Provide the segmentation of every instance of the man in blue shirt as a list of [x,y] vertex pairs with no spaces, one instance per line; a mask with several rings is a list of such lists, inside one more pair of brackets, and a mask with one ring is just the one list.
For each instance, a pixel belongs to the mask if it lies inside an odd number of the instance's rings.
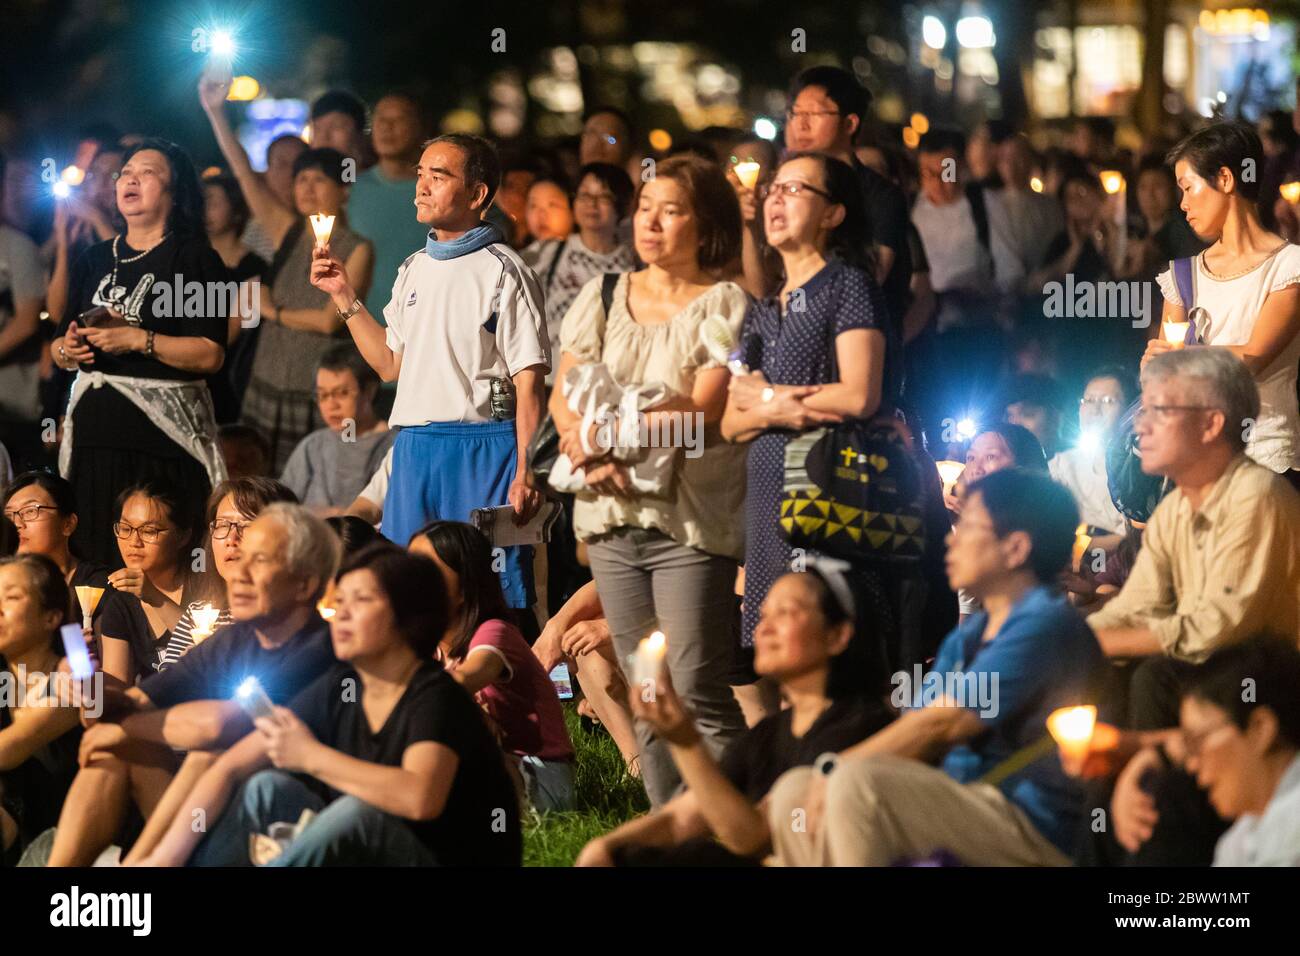
[[1055,708],[1086,703],[1105,662],[1094,635],[1052,583],[1069,559],[1078,513],[1069,491],[1039,473],[1008,469],[988,476],[969,488],[960,520],[949,537],[946,563],[950,586],[965,588],[980,598],[984,608],[947,636],[928,675],[895,674],[893,703],[906,711],[897,721],[854,747],[783,776],[772,791],[769,807],[774,850],[785,865],[888,865],[945,851],[967,865],[1067,865],[1083,810],[1083,790],[1066,775],[1046,733],[1046,718]]

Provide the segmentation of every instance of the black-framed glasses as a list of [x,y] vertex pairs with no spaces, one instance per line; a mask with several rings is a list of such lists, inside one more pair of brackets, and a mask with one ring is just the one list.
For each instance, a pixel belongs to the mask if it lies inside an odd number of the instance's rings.
[[118,521],[111,526],[116,537],[122,540],[126,540],[137,534],[142,542],[148,544],[156,543],[163,534],[167,533],[170,529],[153,525],[146,525],[137,527]]
[[226,519],[219,519],[211,522],[210,527],[211,536],[213,540],[225,540],[234,532],[240,539],[252,521],[237,521]]
[[760,186],[758,192],[759,198],[765,200],[770,195],[777,192],[790,197],[798,197],[807,192],[820,196],[829,201],[831,197],[828,192],[798,180],[789,180],[781,182],[775,182]]
[[58,512],[58,508],[54,506],[31,505],[18,509],[4,512],[4,517],[14,524],[34,522],[41,519],[41,512],[47,510]]
[[1166,423],[1174,412],[1189,411],[1203,411],[1214,410],[1214,406],[1194,405],[1142,405],[1136,412],[1134,416],[1134,423],[1140,422],[1149,417],[1154,421]]

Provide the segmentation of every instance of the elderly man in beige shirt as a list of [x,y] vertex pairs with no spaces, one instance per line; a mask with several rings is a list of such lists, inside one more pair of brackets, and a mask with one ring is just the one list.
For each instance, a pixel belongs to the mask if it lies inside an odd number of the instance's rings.
[[1300,495],[1281,477],[1250,460],[1244,453],[1246,437],[1260,407],[1257,389],[1247,368],[1226,349],[1203,347],[1168,352],[1151,359],[1142,372],[1142,412],[1136,425],[1144,472],[1168,476],[1177,486],[1154,511],[1132,572],[1118,596],[1088,619],[1104,651],[1112,658],[1160,657],[1139,669],[1133,680],[1131,719],[1138,724],[1176,723],[1175,670],[1166,659],[1199,664],[1218,648],[1262,632],[1300,640]]

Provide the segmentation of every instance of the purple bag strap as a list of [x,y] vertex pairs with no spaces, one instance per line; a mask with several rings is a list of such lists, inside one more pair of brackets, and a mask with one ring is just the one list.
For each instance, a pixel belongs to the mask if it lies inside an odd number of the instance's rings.
[[1190,257],[1171,261],[1171,268],[1179,296],[1183,303],[1185,314],[1185,320],[1189,322],[1184,342],[1188,345],[1197,345],[1197,331],[1195,323],[1189,318],[1194,307],[1195,288],[1193,275],[1194,259]]

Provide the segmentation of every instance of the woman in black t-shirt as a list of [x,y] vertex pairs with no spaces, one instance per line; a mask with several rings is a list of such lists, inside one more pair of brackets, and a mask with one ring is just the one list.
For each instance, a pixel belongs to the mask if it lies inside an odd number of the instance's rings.
[[66,310],[51,355],[62,369],[80,368],[65,417],[59,471],[73,483],[81,510],[75,543],[88,558],[116,567],[119,559],[111,530],[113,505],[122,489],[140,480],[163,475],[175,481],[199,502],[205,500],[212,486],[226,477],[218,445],[212,401],[203,377],[221,369],[227,337],[227,316],[238,297],[223,265],[203,234],[202,195],[192,163],[180,146],[152,138],[129,148],[116,184],[118,209],[127,224],[124,232],[89,249],[73,267]]
[[[95,562],[84,560],[71,548],[70,539],[78,523],[75,493],[70,483],[58,475],[43,471],[29,471],[15,477],[3,492],[4,514],[18,530],[18,553],[43,555],[59,566],[69,587],[69,620],[81,619],[82,612],[75,589],[84,586],[102,590],[108,586],[108,568]],[[95,606],[94,621],[98,621],[99,607]]]
[[777,681],[789,706],[752,727],[715,762],[703,746],[693,719],[663,675],[650,695],[637,686],[629,697],[633,712],[665,740],[687,788],[659,809],[588,843],[574,864],[581,866],[644,865],[754,865],[770,846],[770,832],[762,801],[782,773],[848,747],[873,734],[893,718],[882,697],[875,698],[867,684],[871,669],[862,652],[864,642],[852,640],[862,618],[839,563],[821,559],[806,572],[785,574],[767,591],[754,635],[754,671]]
[[[25,706],[16,694],[0,694],[0,866],[15,863],[27,843],[57,822],[65,796],[77,772],[80,736],[80,715],[75,694],[62,698],[68,706],[50,706],[43,702]],[[55,563],[40,555],[24,555],[0,561],[0,612],[5,624],[0,630],[0,678],[27,693],[39,693],[39,683],[48,679],[45,695],[58,699],[60,684],[66,692],[71,690],[60,644],[59,628],[67,618],[68,587]]]
[[[430,560],[378,543],[347,559],[337,577],[331,640],[340,664],[302,691],[289,705],[255,721],[258,729],[226,752],[196,786],[157,848],[140,865],[249,865],[251,845],[269,846],[255,837],[280,822],[293,826],[307,809],[317,816],[279,848],[269,847],[275,866],[370,865],[519,865],[522,851],[518,799],[499,748],[472,697],[431,657],[448,618],[448,601],[439,571]],[[205,839],[190,826],[197,811],[217,822]]]
[[203,503],[185,494],[177,484],[160,477],[125,488],[117,503],[117,521],[112,525],[125,566],[109,576],[111,586],[102,599],[101,634],[103,670],[128,685],[161,669],[161,651],[167,646],[173,629],[204,583],[191,554],[202,545]]

